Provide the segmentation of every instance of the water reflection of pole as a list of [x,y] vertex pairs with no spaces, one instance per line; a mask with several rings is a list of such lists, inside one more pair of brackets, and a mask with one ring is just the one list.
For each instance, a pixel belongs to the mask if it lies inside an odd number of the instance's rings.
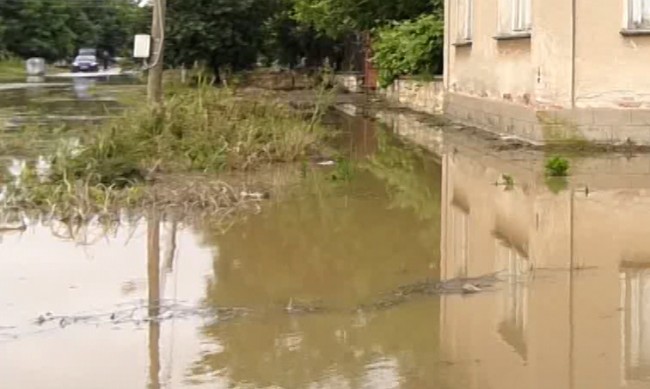
[[574,218],[575,196],[575,191],[572,187],[570,194],[570,249],[570,260],[569,283],[569,360],[569,388],[573,389],[575,379],[574,374],[574,347],[575,349],[574,340],[574,264]]
[[158,320],[160,309],[160,224],[159,217],[155,212],[149,216],[147,223],[147,249],[148,269],[147,273],[148,277],[148,304],[149,326],[149,381],[148,388],[153,389],[160,389],[160,372],[161,368],[160,357],[160,324]]

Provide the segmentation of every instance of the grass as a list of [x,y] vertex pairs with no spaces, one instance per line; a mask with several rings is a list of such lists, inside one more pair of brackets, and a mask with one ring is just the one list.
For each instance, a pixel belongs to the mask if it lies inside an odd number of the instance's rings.
[[318,107],[308,119],[284,105],[265,99],[238,96],[231,91],[203,85],[197,88],[173,87],[163,108],[155,110],[142,103],[127,111],[121,116],[85,133],[77,147],[63,141],[49,160],[51,166],[46,177],[38,173],[35,164],[25,169],[18,183],[11,185],[1,204],[5,209],[37,209],[64,218],[86,219],[101,214],[115,213],[126,207],[136,208],[143,207],[225,210],[249,206],[251,201],[219,177],[232,172],[252,172],[265,165],[301,161],[318,152],[326,133],[318,119],[321,111]]
[[0,81],[7,80],[14,80],[18,78],[23,78],[26,76],[24,60],[13,58],[8,58],[10,59],[0,60]]

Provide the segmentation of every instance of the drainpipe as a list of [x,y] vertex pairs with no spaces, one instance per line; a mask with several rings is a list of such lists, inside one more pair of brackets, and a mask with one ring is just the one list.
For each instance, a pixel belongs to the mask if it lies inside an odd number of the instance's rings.
[[449,0],[444,1],[444,23],[445,33],[443,54],[445,58],[444,59],[444,67],[443,71],[444,85],[445,92],[448,92],[449,88],[450,70],[451,43],[450,26],[450,14],[451,16],[450,7],[451,5]]
[[571,60],[571,109],[575,108],[576,104],[576,25],[577,15],[576,11],[577,7],[577,0],[572,0],[572,10],[571,14],[572,20],[571,24],[572,28],[571,35],[572,33]]

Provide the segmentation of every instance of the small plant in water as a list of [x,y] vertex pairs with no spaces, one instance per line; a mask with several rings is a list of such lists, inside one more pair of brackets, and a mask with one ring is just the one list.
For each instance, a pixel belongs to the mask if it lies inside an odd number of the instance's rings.
[[339,158],[336,163],[336,168],[332,173],[330,177],[332,181],[349,181],[352,179],[354,172],[354,167],[352,163],[348,160],[343,158]]
[[553,177],[563,177],[567,176],[570,165],[569,161],[565,158],[559,156],[555,156],[550,158],[546,162],[545,167],[547,175]]
[[501,178],[502,178],[502,182],[497,184],[503,185],[505,188],[505,190],[512,190],[514,186],[514,178],[511,176],[507,174],[503,174]]

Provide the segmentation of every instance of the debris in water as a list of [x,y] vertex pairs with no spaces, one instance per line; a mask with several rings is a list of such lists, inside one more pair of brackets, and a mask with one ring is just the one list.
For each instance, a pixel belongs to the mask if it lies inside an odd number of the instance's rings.
[[291,314],[304,314],[321,312],[324,308],[317,303],[304,302],[306,303],[298,302],[294,302],[294,298],[290,298],[290,299],[287,305],[284,309],[286,313]]
[[22,174],[26,167],[26,161],[24,160],[19,160],[14,158],[12,161],[11,165],[8,169],[9,173],[15,178],[18,179]]
[[270,193],[268,192],[252,192],[242,191],[241,193],[240,191],[240,196],[244,199],[251,199],[256,200],[269,199],[270,197]]
[[317,163],[318,166],[333,166],[337,163],[335,161],[331,160],[326,160]]
[[475,285],[468,283],[467,283],[462,286],[462,290],[464,294],[471,294],[478,293],[482,291],[483,290]]

